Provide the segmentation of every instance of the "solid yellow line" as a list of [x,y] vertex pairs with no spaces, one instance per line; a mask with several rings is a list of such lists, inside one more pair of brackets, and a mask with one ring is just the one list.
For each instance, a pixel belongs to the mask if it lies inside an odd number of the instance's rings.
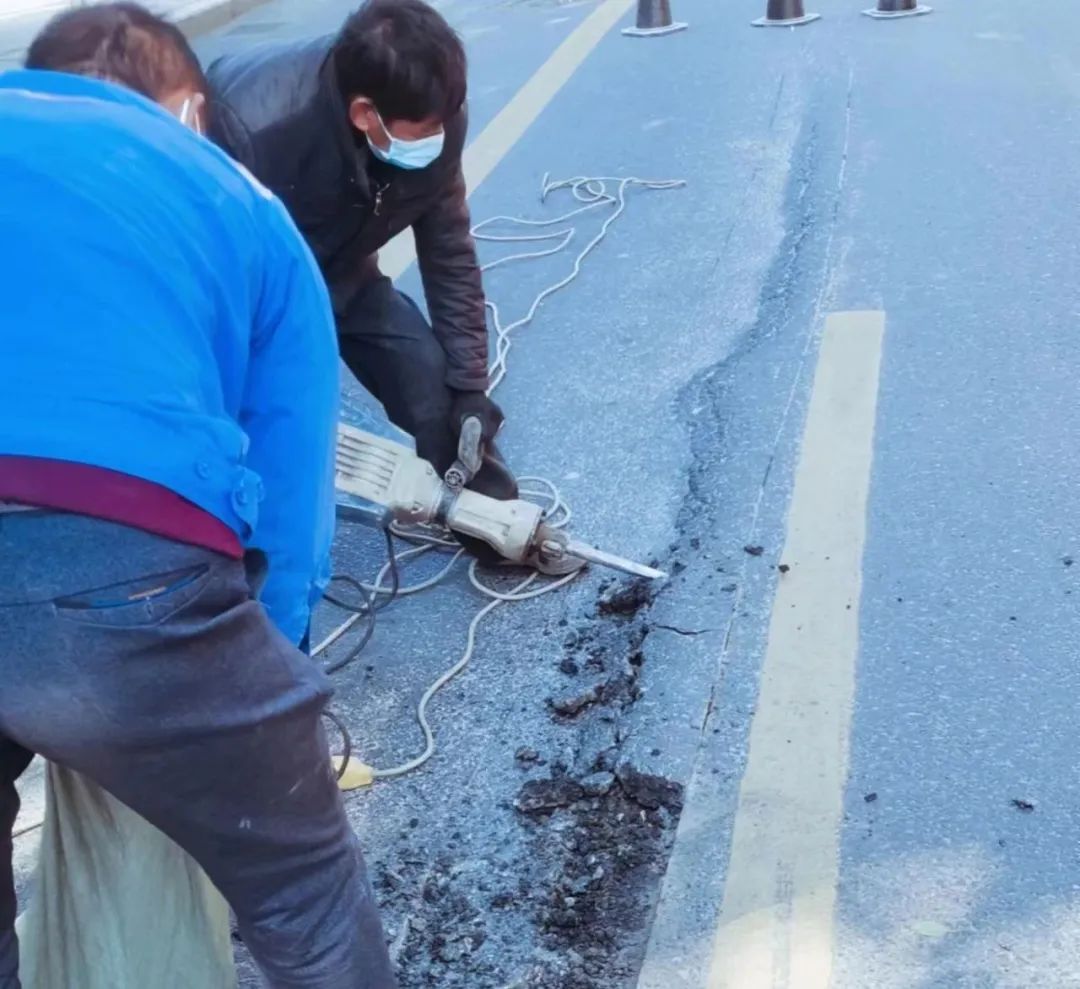
[[[466,149],[463,155],[463,167],[469,195],[485,180],[571,77],[597,45],[633,6],[635,0],[605,0],[579,24]],[[379,256],[381,271],[392,279],[398,278],[416,258],[413,237],[407,231],[388,243]]]
[[862,563],[884,324],[884,312],[834,313],[826,322],[795,479],[783,560],[792,569],[780,578],[772,613],[746,768],[741,784],[724,897],[707,989],[828,989],[831,979],[839,847],[858,646]]

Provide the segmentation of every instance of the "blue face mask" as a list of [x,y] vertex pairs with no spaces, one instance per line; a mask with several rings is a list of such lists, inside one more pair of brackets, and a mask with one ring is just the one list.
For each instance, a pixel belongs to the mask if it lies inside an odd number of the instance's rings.
[[379,148],[368,136],[368,144],[373,154],[383,161],[396,167],[408,170],[417,170],[425,168],[435,161],[440,155],[444,147],[445,134],[442,130],[428,137],[414,140],[405,140],[393,136],[376,109],[375,114],[386,134],[390,139],[390,146],[386,149]]

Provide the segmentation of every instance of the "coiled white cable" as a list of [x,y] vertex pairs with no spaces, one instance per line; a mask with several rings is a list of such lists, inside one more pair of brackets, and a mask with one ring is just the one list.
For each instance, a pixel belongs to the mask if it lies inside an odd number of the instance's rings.
[[[523,317],[504,325],[498,305],[488,299],[486,307],[491,312],[495,354],[489,369],[489,396],[502,384],[507,374],[513,333],[532,323],[543,302],[578,278],[584,261],[606,237],[611,225],[626,211],[628,189],[635,188],[660,192],[685,187],[684,180],[649,180],[632,177],[578,177],[552,182],[545,173],[541,186],[541,204],[554,192],[567,189],[581,205],[555,218],[537,219],[497,215],[474,226],[471,233],[478,242],[552,244],[548,247],[506,255],[480,267],[483,273],[508,264],[551,257],[563,252],[578,234],[575,225],[551,231],[588,212],[610,206],[612,210],[596,233],[575,257],[570,273],[539,292]],[[430,684],[418,703],[416,716],[426,743],[420,755],[390,769],[359,766],[367,781],[400,777],[425,765],[437,751],[436,740],[426,714],[433,697],[468,666],[475,652],[477,631],[482,621],[501,604],[535,599],[563,588],[577,578],[577,572],[535,586],[541,577],[534,572],[508,591],[501,591],[481,581],[476,560],[472,562],[467,573],[472,586],[490,600],[474,615],[467,632],[465,648],[459,660]],[[434,576],[396,591],[400,595],[412,595],[438,585],[452,570],[464,552],[451,536],[393,528],[394,533],[409,541],[421,543],[395,556],[399,566],[434,551],[453,553],[447,564]],[[573,514],[557,486],[548,479],[532,476],[518,477],[520,495],[543,506],[546,524],[556,529],[569,524]],[[356,613],[338,627],[313,649],[313,656],[319,655],[345,635],[363,616]],[[388,561],[365,590],[377,596],[391,593],[384,582],[392,566]],[[502,225],[517,228],[514,233],[489,233],[488,229]],[[546,231],[541,233],[524,233],[521,228]]]

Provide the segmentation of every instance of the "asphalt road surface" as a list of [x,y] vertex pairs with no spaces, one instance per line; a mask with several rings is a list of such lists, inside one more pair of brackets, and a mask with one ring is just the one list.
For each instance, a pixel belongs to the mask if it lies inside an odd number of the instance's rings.
[[[594,570],[566,591],[498,609],[481,625],[472,666],[431,704],[439,751],[422,771],[351,795],[348,806],[376,878],[403,986],[490,989],[1053,989],[1080,986],[1080,763],[1076,726],[1080,551],[1075,488],[1080,252],[1073,213],[1080,198],[1080,28],[1072,0],[940,0],[933,15],[888,23],[859,16],[868,0],[806,0],[824,18],[797,30],[753,30],[765,0],[673,0],[689,31],[648,41],[621,37],[629,3],[445,3],[470,48],[473,216],[554,217],[575,205],[564,191],[539,202],[543,174],[686,180],[680,190],[629,189],[627,208],[572,282],[518,336],[499,398],[509,415],[504,444],[516,470],[553,479],[574,509],[574,533],[613,551],[661,564],[673,578],[646,591]],[[459,656],[482,599],[459,568],[439,588],[398,601],[382,615],[372,643],[341,675],[335,707],[369,762],[392,766],[423,747],[412,713],[423,689]],[[351,5],[339,0],[274,0],[199,44],[206,58],[263,41],[333,30]],[[563,255],[494,270],[486,286],[508,319],[523,315],[540,289],[561,277],[606,216],[603,208],[576,219],[577,238]],[[368,577],[382,562],[377,535],[352,526],[339,537],[337,570]],[[405,288],[418,288],[405,245],[386,255]],[[518,248],[482,244],[485,261]],[[324,607],[320,633],[343,617]]]

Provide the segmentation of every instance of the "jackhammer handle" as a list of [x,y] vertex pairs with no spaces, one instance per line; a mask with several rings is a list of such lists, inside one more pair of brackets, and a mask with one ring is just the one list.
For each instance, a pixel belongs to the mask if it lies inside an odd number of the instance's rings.
[[479,471],[483,462],[482,442],[483,438],[483,424],[478,416],[469,416],[463,421],[459,438],[457,459],[445,475],[446,482],[451,489],[460,491]]

